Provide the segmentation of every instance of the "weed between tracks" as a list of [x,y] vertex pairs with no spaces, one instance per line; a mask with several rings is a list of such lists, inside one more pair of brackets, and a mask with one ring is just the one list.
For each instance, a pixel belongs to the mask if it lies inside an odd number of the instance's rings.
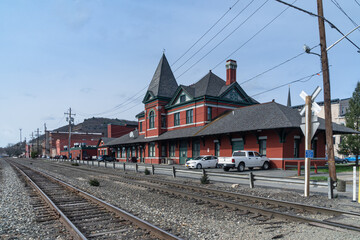
[[99,186],[100,184],[100,182],[96,179],[90,179],[89,182],[90,185],[93,186]]

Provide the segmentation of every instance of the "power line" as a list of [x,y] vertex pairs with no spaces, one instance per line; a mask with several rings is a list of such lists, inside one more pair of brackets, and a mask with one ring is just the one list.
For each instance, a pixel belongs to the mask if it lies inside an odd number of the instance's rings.
[[331,22],[324,17],[313,13],[306,10],[300,8],[293,5],[292,5],[294,2],[291,4],[285,2],[281,0],[274,0],[281,3],[298,10],[306,13],[312,16],[322,19],[330,25],[330,27],[335,29],[336,30],[343,36],[358,49],[360,50],[360,48],[343,33]]
[[[296,80],[291,81],[286,83],[270,89],[253,95],[251,97],[257,96],[274,90],[296,82],[306,82],[310,80],[313,76],[318,75],[323,71],[321,71],[316,73],[315,73],[301,78]],[[306,79],[308,80],[303,80]]]
[[[227,57],[212,68],[212,70],[216,68],[222,63],[228,59],[228,58],[239,50],[243,47],[254,38],[266,28],[272,23],[286,11],[289,7],[287,7],[276,16],[263,27],[244,43],[234,51],[227,56]],[[294,3],[298,0],[296,0],[292,3]]]
[[360,4],[357,0],[353,0],[359,5],[360,7]]
[[[219,31],[209,40],[197,51],[192,55],[181,65],[176,69],[173,71],[175,72],[183,66],[196,55],[205,47],[214,39],[227,27],[238,17],[240,16],[240,14],[244,12],[255,0],[252,0],[232,19]],[[233,31],[229,34],[229,36],[233,34],[243,23]],[[225,40],[227,38],[226,36]]]
[[[134,95],[128,98],[128,99],[121,103],[108,110],[99,113],[87,114],[85,113],[81,114],[77,113],[80,115],[85,116],[83,117],[90,116],[95,116],[102,115],[113,112],[123,107],[124,104],[130,102],[128,101],[132,102],[133,99],[139,94],[143,92],[149,85],[147,85],[139,91]],[[141,95],[137,97],[137,98],[142,96]]]
[[207,53],[196,62],[190,66],[190,67],[177,77],[178,78],[180,78],[182,76],[197,64],[207,56],[214,50],[222,43],[231,35],[239,28],[245,23],[266,4],[269,0],[267,0],[259,7],[247,18],[236,28],[222,40],[214,47]]
[[[353,24],[356,28],[358,25],[343,9],[340,5],[336,0],[331,0],[334,5],[350,20]],[[357,30],[360,31],[360,29]]]
[[233,8],[240,0],[238,0],[221,16],[203,35],[202,35],[193,45],[174,62],[171,66],[175,65],[178,61],[190,51],[204,36],[208,33],[223,19]]
[[[270,68],[261,73],[260,73],[255,76],[240,83],[239,84],[241,85],[246,83],[262,75],[279,67],[295,59],[300,56],[301,56],[305,53],[306,53],[304,50],[303,52],[289,59],[285,60],[285,61]],[[311,50],[318,46],[320,45],[318,45],[310,49]]]

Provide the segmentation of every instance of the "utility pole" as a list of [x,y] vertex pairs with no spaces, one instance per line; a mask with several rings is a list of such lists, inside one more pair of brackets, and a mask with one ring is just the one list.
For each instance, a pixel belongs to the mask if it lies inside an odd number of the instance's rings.
[[48,146],[47,141],[47,135],[46,137],[47,132],[46,123],[44,123],[44,141],[45,155],[49,154],[48,153],[48,152],[47,149],[48,151],[47,144]]
[[68,116],[66,120],[67,121],[69,122],[69,132],[68,147],[68,156],[70,160],[71,152],[70,150],[71,146],[71,124],[75,123],[74,122],[74,118],[71,116],[75,116],[77,114],[72,114],[71,112],[71,108],[69,108],[69,112],[63,114],[68,115]]
[[326,147],[328,162],[329,176],[334,182],[337,181],[336,176],[336,171],[334,158],[333,135],[332,120],[331,115],[331,95],[330,88],[329,69],[327,52],[326,41],[325,27],[324,23],[323,10],[323,5],[322,0],[317,0],[318,18],[319,30],[321,53],[321,60],[323,75],[324,104],[325,120]]
[[20,127],[19,131],[20,129],[20,144],[22,141],[22,129]]
[[33,145],[34,135],[32,131],[31,138],[31,147],[30,156],[32,151],[33,152],[34,151],[33,147],[35,147]]
[[37,138],[37,152],[38,156],[40,154],[39,151],[39,147],[40,149],[39,144],[39,135],[40,137],[39,131],[40,133],[39,128],[37,128],[37,132],[36,130],[37,134],[36,133]]

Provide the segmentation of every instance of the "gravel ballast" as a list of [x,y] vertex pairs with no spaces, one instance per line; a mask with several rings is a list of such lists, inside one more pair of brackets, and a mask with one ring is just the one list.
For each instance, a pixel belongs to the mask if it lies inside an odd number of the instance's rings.
[[[35,220],[35,215],[30,202],[30,198],[27,193],[27,189],[23,186],[25,185],[18,177],[8,163],[1,159],[0,160],[0,166],[2,174],[1,183],[0,182],[1,189],[0,212],[0,239],[51,239],[49,237],[50,233],[44,229],[44,225],[38,224]],[[61,237],[56,239],[62,239]]]
[[[42,170],[90,193],[158,226],[163,229],[171,232],[185,239],[310,239],[360,239],[360,234],[347,231],[342,232],[276,219],[263,222],[251,215],[243,215],[242,212],[217,207],[187,199],[165,195],[156,191],[140,187],[102,178],[98,173],[89,173],[75,170],[79,168],[89,169],[91,166],[80,166],[76,167],[72,170],[60,168],[63,163],[58,163],[56,168],[52,162],[49,166],[47,161],[35,161],[32,166]],[[351,204],[342,200],[329,200],[322,196],[315,196],[305,199],[298,194],[290,191],[285,191],[259,188],[251,189],[241,186],[241,185],[234,189],[228,184],[211,184],[207,186],[225,190],[230,190],[255,195],[294,201],[299,198],[299,202],[322,206],[333,207],[342,206],[342,204],[349,205],[347,210],[352,208]],[[94,178],[98,178],[100,182],[100,187],[89,186],[88,181]],[[173,179],[158,175],[155,177],[171,180]],[[199,181],[195,181],[185,180],[194,184],[199,184]],[[106,169],[110,172],[116,172],[120,170]],[[184,180],[177,179],[179,182]]]

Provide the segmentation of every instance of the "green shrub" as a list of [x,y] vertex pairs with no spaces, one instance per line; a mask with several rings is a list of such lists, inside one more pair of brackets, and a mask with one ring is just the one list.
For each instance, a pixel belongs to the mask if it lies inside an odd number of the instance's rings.
[[144,172],[145,174],[146,175],[150,175],[150,172],[146,167]]
[[202,177],[200,179],[201,184],[209,184],[210,182],[210,181],[208,176],[205,172]]
[[31,158],[34,158],[32,159],[36,158],[38,154],[37,151],[32,151],[31,154]]
[[79,164],[77,163],[73,163],[70,165],[75,166],[79,166]]
[[93,186],[99,186],[100,184],[98,180],[96,179],[90,179],[89,182],[90,185]]

